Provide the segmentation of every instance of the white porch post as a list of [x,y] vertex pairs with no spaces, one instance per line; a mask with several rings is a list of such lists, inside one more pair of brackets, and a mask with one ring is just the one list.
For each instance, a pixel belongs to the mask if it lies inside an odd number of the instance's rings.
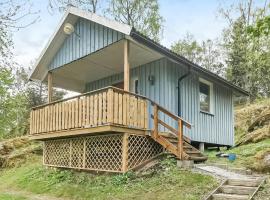
[[124,89],[125,91],[129,91],[130,77],[130,71],[129,56],[129,42],[130,41],[126,40],[124,42]]

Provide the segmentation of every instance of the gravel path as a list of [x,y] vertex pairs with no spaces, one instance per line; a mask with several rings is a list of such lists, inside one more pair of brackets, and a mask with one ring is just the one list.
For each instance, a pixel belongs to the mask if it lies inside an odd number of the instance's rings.
[[205,171],[214,175],[219,176],[226,178],[235,179],[246,179],[251,178],[251,176],[239,174],[239,173],[232,172],[225,169],[223,169],[219,167],[207,165],[203,166],[196,166],[197,169]]

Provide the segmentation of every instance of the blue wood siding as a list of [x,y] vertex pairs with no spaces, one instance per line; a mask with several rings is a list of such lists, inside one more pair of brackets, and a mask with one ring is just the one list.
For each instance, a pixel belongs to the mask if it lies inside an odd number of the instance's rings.
[[93,22],[87,20],[80,17],[74,26],[75,31],[68,37],[67,37],[62,46],[52,60],[49,66],[49,69],[54,69],[63,65],[71,62],[89,54],[94,52],[122,39],[125,36],[119,32]]
[[[194,73],[183,80],[181,87],[181,103],[182,117],[193,124],[191,130],[185,130],[185,135],[189,137],[194,141],[211,143],[215,144],[230,145],[234,145],[233,112],[233,99],[232,91],[220,85],[213,83],[214,107],[214,115],[205,114],[200,112],[199,103],[199,75]],[[178,115],[178,104],[177,81],[179,77],[186,73],[185,68],[164,58],[138,67],[131,70],[131,82],[134,77],[138,77],[139,83],[139,93],[150,98],[175,114]],[[99,80],[86,84],[86,90],[89,91],[108,86],[118,82],[123,81],[123,73],[121,73]],[[176,127],[176,123],[172,120],[164,115],[160,115],[161,119]],[[156,80],[152,86],[148,80],[149,75],[153,76]],[[152,120],[150,120],[150,129],[152,126]],[[161,132],[166,129],[160,128]],[[149,110],[150,113],[153,112]]]

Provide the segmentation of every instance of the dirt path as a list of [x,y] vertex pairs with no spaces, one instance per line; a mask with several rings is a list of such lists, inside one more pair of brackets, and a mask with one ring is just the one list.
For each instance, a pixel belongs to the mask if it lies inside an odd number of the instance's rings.
[[4,189],[6,190],[2,190],[1,193],[11,195],[16,197],[17,196],[21,196],[28,199],[29,200],[71,200],[66,198],[61,198],[49,196],[48,195],[36,194],[25,191],[16,190],[12,189]]

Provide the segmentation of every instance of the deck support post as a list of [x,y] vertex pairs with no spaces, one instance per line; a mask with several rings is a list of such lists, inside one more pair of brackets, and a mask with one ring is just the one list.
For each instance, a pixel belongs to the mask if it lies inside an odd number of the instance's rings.
[[52,100],[52,95],[53,91],[52,84],[52,72],[48,72],[48,102],[49,104]]
[[123,136],[122,151],[122,171],[123,173],[127,172],[128,168],[128,133],[124,133]]
[[182,160],[183,160],[183,124],[182,120],[178,120],[178,149],[177,147],[178,151],[179,159]]
[[199,145],[199,150],[202,152],[204,152],[205,146],[203,142],[202,141]]
[[126,39],[124,42],[124,89],[125,91],[129,91],[130,77],[130,70],[129,55],[129,41]]

